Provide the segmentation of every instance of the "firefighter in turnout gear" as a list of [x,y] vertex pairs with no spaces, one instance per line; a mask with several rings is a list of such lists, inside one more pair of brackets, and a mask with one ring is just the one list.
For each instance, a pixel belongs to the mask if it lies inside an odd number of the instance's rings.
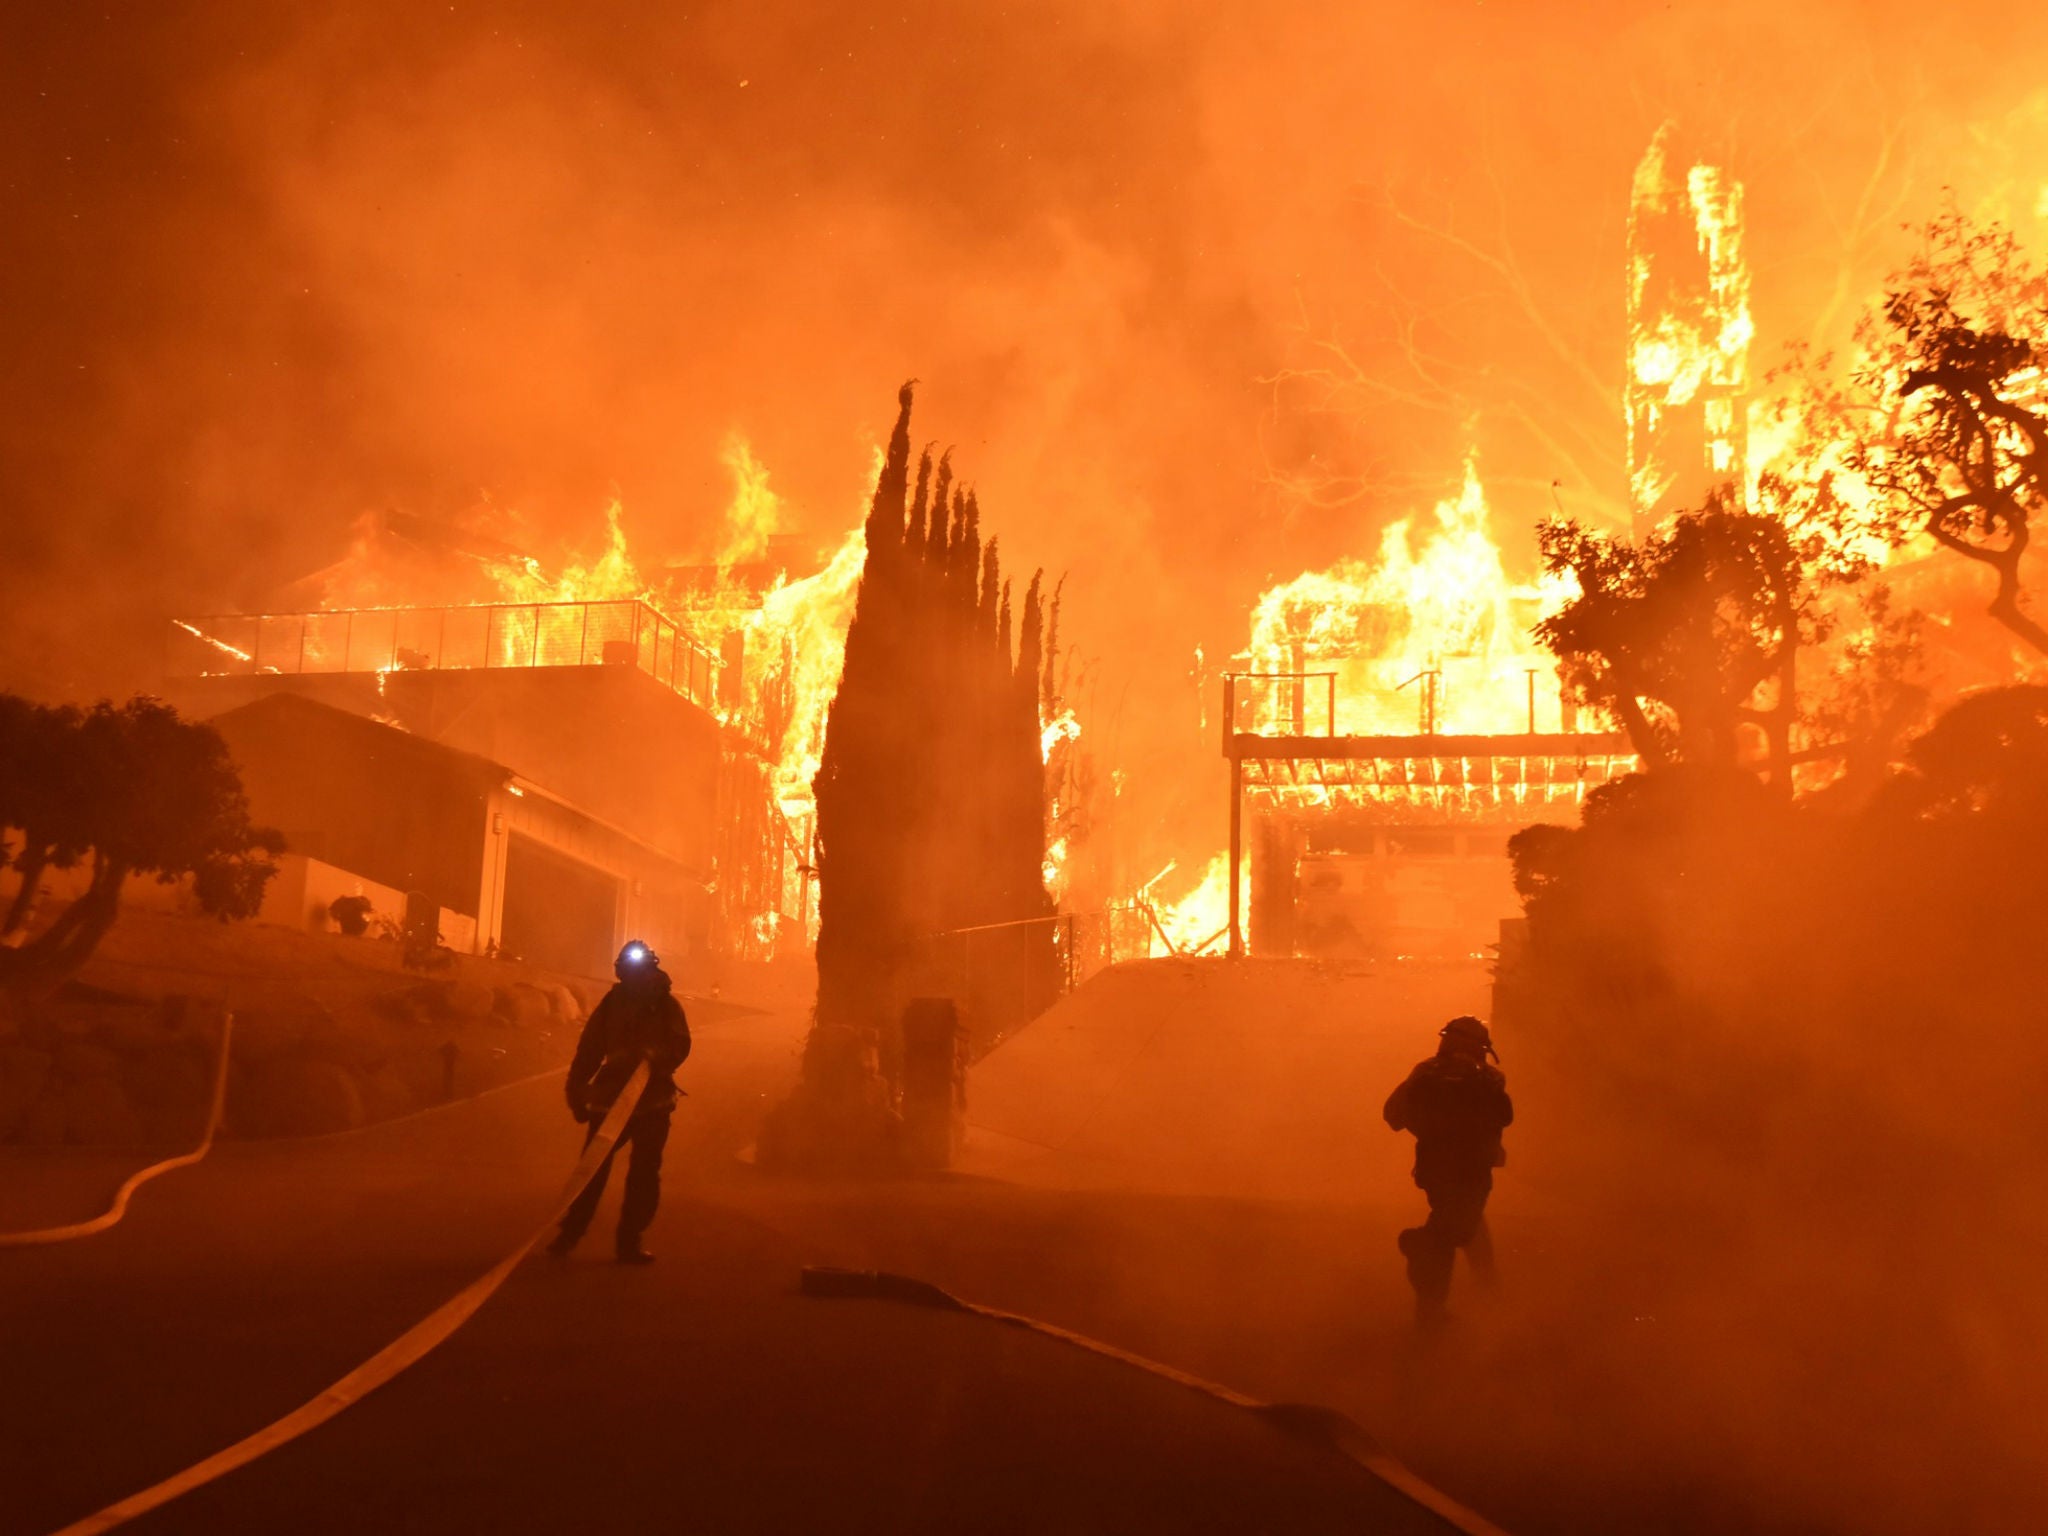
[[1403,1231],[1398,1240],[1415,1294],[1418,1323],[1431,1328],[1443,1319],[1456,1253],[1463,1248],[1476,1277],[1491,1280],[1493,1259],[1484,1213],[1495,1169],[1505,1163],[1501,1132],[1512,1123],[1513,1108],[1494,1052],[1488,1027],[1476,1018],[1461,1015],[1442,1028],[1437,1055],[1418,1064],[1387,1100],[1383,1115],[1393,1130],[1413,1132],[1417,1146],[1412,1177],[1428,1199],[1429,1216],[1423,1225]]
[[658,1206],[661,1162],[678,1093],[672,1076],[691,1051],[687,1019],[653,950],[636,940],[624,946],[615,964],[617,983],[599,1003],[583,1028],[567,1077],[568,1104],[573,1117],[588,1124],[587,1147],[639,1062],[646,1061],[650,1077],[615,1146],[569,1209],[548,1252],[559,1257],[569,1254],[592,1222],[619,1148],[631,1146],[616,1239],[616,1255],[620,1263],[643,1264],[653,1262],[641,1239]]

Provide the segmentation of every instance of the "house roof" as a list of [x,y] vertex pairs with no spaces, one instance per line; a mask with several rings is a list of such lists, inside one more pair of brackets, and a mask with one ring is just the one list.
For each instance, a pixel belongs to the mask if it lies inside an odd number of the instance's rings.
[[302,748],[313,743],[410,773],[426,773],[469,782],[480,788],[496,788],[515,777],[512,768],[377,720],[290,692],[277,692],[210,718],[232,749],[284,745]]

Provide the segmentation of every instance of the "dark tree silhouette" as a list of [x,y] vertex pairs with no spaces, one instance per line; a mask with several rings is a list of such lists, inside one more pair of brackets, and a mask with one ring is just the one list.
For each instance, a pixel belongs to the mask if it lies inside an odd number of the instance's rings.
[[[251,825],[240,778],[219,735],[207,724],[183,721],[170,706],[143,696],[117,707],[104,702],[88,710],[39,706],[14,696],[0,696],[0,829],[6,837],[6,860],[20,882],[0,924],[0,988],[19,1001],[44,997],[80,968],[117,918],[122,887],[130,875],[152,875],[166,884],[189,876],[201,909],[224,919],[248,918],[257,910],[283,844],[279,833]],[[85,886],[47,923],[37,923],[38,901],[54,872],[88,868]]]
[[1906,771],[1888,782],[1879,812],[1929,821],[1981,816],[2007,834],[2023,826],[2030,829],[2037,847],[2048,829],[2048,686],[2024,685],[1988,690],[1960,700],[1906,750]]
[[1558,656],[1566,684],[1620,721],[1646,766],[1663,769],[1678,762],[1732,767],[1738,757],[1738,727],[1748,723],[1762,730],[1769,747],[1774,783],[1789,790],[1799,648],[1817,629],[1801,553],[1775,518],[1734,511],[1715,501],[1702,511],[1684,514],[1639,544],[1597,534],[1570,520],[1547,523],[1538,532],[1545,569],[1574,576],[1580,593],[1535,630],[1537,637]]
[[2037,516],[2048,506],[2048,390],[2043,383],[2044,342],[2048,342],[2048,274],[2028,260],[2009,231],[1950,212],[1929,223],[1915,260],[1891,277],[1883,303],[1861,321],[1856,334],[1857,365],[1842,378],[1831,377],[1832,358],[1795,358],[1793,388],[1782,408],[1796,426],[1790,466],[1766,477],[1763,491],[1795,524],[1835,529],[1837,547],[1854,550],[1850,533],[1897,548],[1921,537],[1991,572],[1995,583],[1988,613],[2034,651],[2048,656],[2048,630],[2026,610],[2023,565]]
[[[1039,742],[1042,606],[1036,576],[1021,608],[1013,658],[1009,594],[993,539],[983,543],[977,499],[955,481],[949,456],[922,455],[913,483],[910,467],[911,386],[905,386],[867,521],[865,566],[816,782],[819,887],[818,1002],[801,1086],[763,1130],[763,1156],[792,1163],[879,1161],[888,1157],[894,1024],[927,966],[936,936],[1052,916],[1042,876],[1045,841],[1044,781]],[[1030,925],[979,945],[964,1011],[1037,1010],[1057,995],[1057,957],[1049,925]]]
[[1828,794],[1839,802],[1864,803],[1882,787],[1906,737],[1924,725],[1933,694],[1922,680],[1926,618],[1918,610],[1897,608],[1891,587],[1873,582],[1857,594],[1856,611],[1819,686],[1802,684],[1804,725],[1813,745],[1800,754],[1803,759],[1839,755],[1844,773]]

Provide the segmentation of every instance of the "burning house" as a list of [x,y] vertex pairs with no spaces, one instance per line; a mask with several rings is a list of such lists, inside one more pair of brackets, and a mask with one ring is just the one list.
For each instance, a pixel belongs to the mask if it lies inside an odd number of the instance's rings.
[[1585,730],[1557,684],[1554,662],[1529,639],[1530,627],[1564,595],[1542,584],[1513,584],[1505,574],[1476,467],[1468,463],[1461,490],[1435,507],[1434,526],[1420,531],[1406,518],[1387,528],[1376,560],[1346,561],[1267,591],[1254,612],[1252,642],[1223,684],[1222,750],[1230,765],[1230,833],[1220,894],[1227,905],[1220,918],[1237,953],[1345,957],[1476,952],[1494,939],[1500,918],[1514,910],[1505,843],[1514,830],[1548,814],[1567,818],[1587,790],[1633,769],[1633,752],[1619,733]]
[[596,970],[628,930],[680,951],[716,944],[715,857],[732,776],[725,762],[747,748],[715,713],[721,660],[645,603],[606,602],[319,612],[177,620],[168,668],[173,695],[190,712],[214,718],[242,765],[256,813],[284,828],[294,854],[381,887],[426,892],[443,911],[443,938],[475,952],[504,950],[579,970]]
[[[215,719],[245,770],[256,815],[285,829],[293,852],[271,918],[318,923],[330,894],[363,894],[392,907],[416,893],[440,909],[443,940],[463,950],[512,953],[599,975],[623,937],[638,934],[674,955],[711,953],[757,958],[805,946],[813,930],[810,787],[859,564],[859,535],[812,576],[789,577],[802,552],[762,531],[715,564],[640,575],[627,556],[614,507],[605,557],[549,580],[534,561],[465,551],[501,600],[428,605],[324,606],[297,612],[173,619],[164,690],[190,713]],[[409,579],[393,579],[376,530],[320,589],[392,597]],[[749,516],[762,518],[758,465]]]
[[1676,510],[1699,507],[1709,492],[1727,486],[1740,495],[1747,484],[1750,350],[1754,329],[1750,308],[1750,278],[1743,249],[1742,184],[1720,167],[1701,162],[1679,172],[1671,164],[1672,125],[1666,123],[1654,136],[1633,177],[1628,225],[1628,352],[1624,399],[1628,438],[1628,474],[1634,533],[1639,538]]
[[[1333,695],[1312,730],[1237,729],[1260,711],[1242,707],[1263,689],[1301,695],[1336,680],[1336,673],[1238,674],[1225,678],[1223,750],[1231,768],[1230,927],[1233,951],[1251,953],[1348,957],[1479,952],[1514,906],[1506,856],[1508,836],[1546,813],[1569,816],[1587,790],[1635,769],[1634,753],[1621,733],[1576,731],[1566,708],[1563,729],[1538,730],[1532,672],[1529,728],[1505,733],[1339,734]],[[1249,851],[1249,890],[1241,874]]]
[[[1510,834],[1537,819],[1571,819],[1587,791],[1638,766],[1625,734],[1587,729],[1530,629],[1570,595],[1561,584],[1508,580],[1475,464],[1468,461],[1460,492],[1439,504],[1426,530],[1403,518],[1386,529],[1374,560],[1346,560],[1267,590],[1255,606],[1250,644],[1223,685],[1222,746],[1230,765],[1230,846],[1192,901],[1239,953],[1347,955],[1480,952],[1516,906],[1505,848]],[[1626,363],[1622,399],[1633,532],[1638,538],[1718,491],[1741,497],[1748,485],[1751,322],[1740,183],[1714,164],[1675,168],[1670,124],[1656,133],[1633,177],[1628,228]]]

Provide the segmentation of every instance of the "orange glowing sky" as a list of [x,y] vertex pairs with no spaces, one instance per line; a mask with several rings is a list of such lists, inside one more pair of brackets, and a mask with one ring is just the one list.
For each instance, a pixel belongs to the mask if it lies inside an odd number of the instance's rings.
[[[740,431],[820,544],[850,525],[899,380],[922,378],[919,430],[953,443],[1014,568],[1068,570],[1067,635],[1101,657],[1132,766],[1206,744],[1188,726],[1190,653],[1243,645],[1250,602],[1269,583],[1376,547],[1379,528],[1455,492],[1472,445],[1513,563],[1557,479],[1568,504],[1594,508],[1620,485],[1621,257],[1630,171],[1663,118],[1747,182],[1761,363],[1791,336],[1838,333],[1947,186],[2037,233],[2048,138],[2041,16],[2016,10],[1993,27],[1929,28],[1924,5],[1014,5],[407,6],[378,0],[330,17],[247,3],[16,9],[0,57],[4,406],[0,413],[0,685],[71,694],[148,685],[161,614],[252,607],[340,555],[365,508],[452,516],[490,500],[541,553],[590,553],[617,494],[635,547],[656,559],[708,552],[731,487],[720,449]],[[1339,336],[1368,386],[1334,401],[1271,381]],[[1562,434],[1612,450],[1560,454]]]

